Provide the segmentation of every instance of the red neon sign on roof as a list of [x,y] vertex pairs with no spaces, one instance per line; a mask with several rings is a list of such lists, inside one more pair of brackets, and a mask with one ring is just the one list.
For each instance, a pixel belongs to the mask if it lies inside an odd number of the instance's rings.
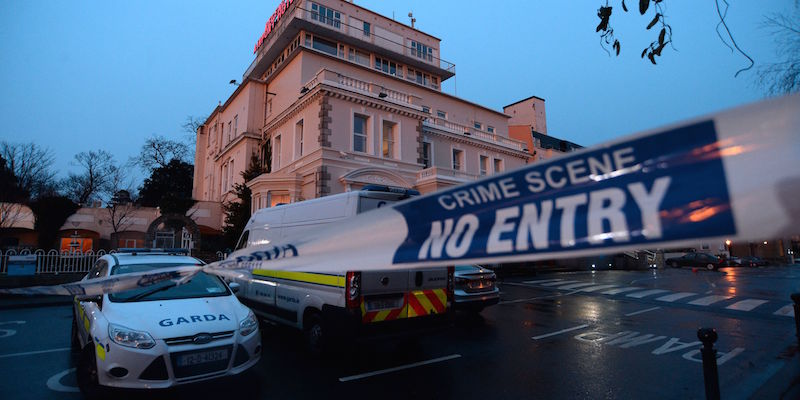
[[295,0],[282,0],[278,6],[276,10],[266,23],[264,32],[259,39],[256,44],[254,48],[254,53],[256,53],[271,32],[277,24],[281,17],[285,14],[289,7]]

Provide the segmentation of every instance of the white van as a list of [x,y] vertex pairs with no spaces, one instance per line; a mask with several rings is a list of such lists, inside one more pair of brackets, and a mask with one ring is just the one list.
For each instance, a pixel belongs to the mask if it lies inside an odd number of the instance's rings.
[[[454,267],[381,271],[360,271],[354,265],[352,270],[335,273],[315,273],[259,269],[252,271],[251,276],[237,281],[242,287],[236,295],[258,315],[273,322],[284,324],[303,330],[310,349],[317,352],[333,338],[344,339],[385,333],[398,334],[438,327],[449,322],[453,300],[454,282]],[[279,244],[283,240],[313,233],[323,226],[335,223],[365,212],[418,195],[418,191],[377,185],[369,185],[360,190],[258,210],[249,220],[231,257],[247,254],[247,247],[271,243]]]

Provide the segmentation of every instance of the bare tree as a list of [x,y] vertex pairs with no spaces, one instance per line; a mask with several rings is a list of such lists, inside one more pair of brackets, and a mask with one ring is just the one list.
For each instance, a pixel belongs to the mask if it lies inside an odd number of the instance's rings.
[[177,141],[168,139],[162,136],[153,136],[147,140],[141,149],[139,156],[135,158],[133,162],[145,171],[151,171],[156,168],[162,167],[166,167],[172,159],[177,159],[181,161],[185,161],[189,153],[189,147],[184,143]]
[[14,143],[3,141],[0,144],[0,154],[6,160],[7,166],[14,174],[17,178],[19,187],[29,193],[32,197],[37,198],[41,195],[53,192],[56,185],[56,172],[51,168],[55,160],[55,155],[50,149],[39,146],[34,143]]
[[107,186],[106,192],[110,197],[107,203],[108,219],[114,233],[125,231],[133,224],[135,211],[139,209],[133,194],[135,185],[133,179],[129,178],[126,173],[124,168],[114,167]]
[[0,202],[0,229],[7,228],[14,228],[18,222],[28,218],[32,219],[32,212],[25,204],[5,202]]
[[770,95],[787,94],[800,91],[800,8],[796,8],[792,17],[774,14],[767,17],[763,25],[774,35],[778,54],[782,57],[781,61],[764,65],[758,69],[758,82]]
[[103,150],[82,152],[75,155],[75,164],[81,167],[82,171],[78,174],[74,173],[70,173],[66,179],[62,182],[66,195],[79,204],[87,204],[91,201],[100,199],[102,195],[108,192],[109,183],[118,168],[115,164],[111,154]]

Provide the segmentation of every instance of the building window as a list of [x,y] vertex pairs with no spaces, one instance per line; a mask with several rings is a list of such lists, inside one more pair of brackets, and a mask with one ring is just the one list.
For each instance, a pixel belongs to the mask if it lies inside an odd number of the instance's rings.
[[228,127],[227,142],[231,142],[232,138],[232,124],[230,120],[228,123]]
[[480,175],[483,176],[487,175],[487,171],[489,166],[489,160],[488,156],[480,155],[479,163],[480,169]]
[[422,146],[422,157],[423,165],[425,169],[432,167],[432,144],[429,142],[423,141]]
[[432,52],[433,52],[432,48],[417,42],[411,40],[411,55],[427,61],[432,61],[433,57]]
[[311,2],[311,15],[312,19],[329,25],[335,28],[340,28],[341,21],[341,15],[339,12],[318,4]]
[[430,115],[431,111],[430,107],[422,105],[422,112]]
[[364,22],[363,25],[363,30],[364,36],[370,36],[370,25],[368,22]]
[[370,62],[370,55],[364,52],[350,48],[348,54],[348,59],[357,63],[361,64],[365,66],[369,66]]
[[295,129],[295,160],[303,156],[303,144],[304,138],[303,119],[297,122]]
[[272,99],[268,99],[267,102],[267,114],[268,116],[271,115],[272,111]]
[[305,46],[307,47],[311,47],[312,45],[312,35],[307,33],[305,35]]
[[234,116],[234,136],[235,138],[238,134],[238,114]]
[[503,163],[502,159],[499,159],[495,158],[494,161],[494,172],[497,173],[502,172],[503,170]]
[[454,170],[456,170],[461,171],[464,167],[463,159],[464,155],[463,151],[458,149],[453,149],[452,154],[452,166]]
[[333,42],[314,36],[312,42],[312,47],[315,49],[331,55],[333,56],[337,56],[337,43]]
[[490,133],[495,133],[495,128],[492,126],[487,126],[487,131]]
[[481,123],[476,121],[475,123],[474,121],[474,128],[478,130],[481,130],[482,129],[482,125]]
[[392,61],[378,57],[375,57],[375,66],[374,64],[375,69],[380,70],[388,74],[400,77],[402,77],[402,66]]
[[354,121],[353,128],[353,151],[360,152],[366,152],[367,138],[367,125],[368,117],[355,114],[353,121]]
[[383,157],[390,158],[396,158],[395,153],[396,145],[395,147],[396,137],[396,124],[392,122],[388,121],[383,121],[382,140],[382,151]]
[[437,117],[442,119],[446,119],[447,117],[447,113],[441,110],[437,110]]
[[339,48],[338,55],[340,58],[344,58],[345,56],[345,47],[343,44],[339,44]]
[[280,135],[277,135],[274,139],[274,143],[273,147],[274,151],[274,162],[275,164],[273,170],[277,171],[281,166],[281,139]]

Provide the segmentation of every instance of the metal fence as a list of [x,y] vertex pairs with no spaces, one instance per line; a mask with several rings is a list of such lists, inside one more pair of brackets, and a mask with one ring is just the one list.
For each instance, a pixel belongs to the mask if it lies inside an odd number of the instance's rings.
[[19,251],[11,249],[4,252],[0,251],[0,273],[6,274],[8,269],[8,261],[10,256],[25,255],[36,255],[36,274],[80,273],[85,273],[89,271],[96,261],[101,256],[116,252],[112,250],[108,252],[104,250],[82,252],[50,250],[48,251],[41,249],[34,250],[24,249]]

